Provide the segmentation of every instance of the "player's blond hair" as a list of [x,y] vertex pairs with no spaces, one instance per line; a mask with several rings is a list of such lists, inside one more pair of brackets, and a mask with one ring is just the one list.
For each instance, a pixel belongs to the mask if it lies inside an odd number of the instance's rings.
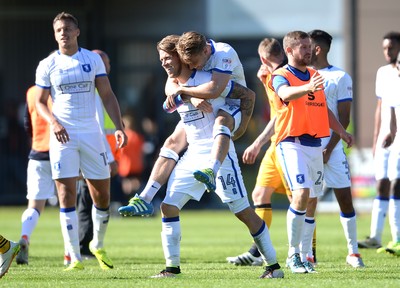
[[186,63],[190,63],[190,61],[191,57],[197,55],[203,51],[207,44],[207,40],[205,36],[199,33],[194,31],[189,31],[191,32],[186,32],[181,35],[177,44],[177,51],[182,61]]
[[273,38],[264,38],[260,43],[258,47],[258,52],[260,56],[266,59],[267,59],[271,56],[278,57],[283,55],[283,50],[281,45],[277,39]]

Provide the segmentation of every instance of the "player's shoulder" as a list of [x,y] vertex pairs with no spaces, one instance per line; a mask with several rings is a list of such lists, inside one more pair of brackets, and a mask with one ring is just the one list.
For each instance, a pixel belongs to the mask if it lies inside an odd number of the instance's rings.
[[51,53],[46,57],[39,62],[39,67],[46,68],[44,67],[49,67],[55,65],[56,59],[59,55],[60,57],[60,52],[57,50]]
[[215,52],[215,54],[221,53],[228,54],[233,53],[235,54],[236,52],[234,48],[229,44],[224,42],[215,42],[215,41],[211,39],[209,40]]
[[100,59],[101,61],[101,59],[100,55],[85,48],[81,47],[79,49],[79,53],[82,55],[86,55],[84,56],[92,58],[96,59]]
[[341,78],[345,77],[346,78],[350,78],[350,75],[343,69],[336,66],[330,65],[329,70],[327,70],[335,74],[336,76],[337,74],[337,77]]
[[378,74],[384,74],[389,73],[394,70],[394,67],[390,64],[386,64],[388,65],[384,65],[378,68],[377,73]]
[[208,82],[211,81],[212,74],[209,72],[208,71],[194,70],[191,76],[188,81],[187,80],[186,86],[197,86]]

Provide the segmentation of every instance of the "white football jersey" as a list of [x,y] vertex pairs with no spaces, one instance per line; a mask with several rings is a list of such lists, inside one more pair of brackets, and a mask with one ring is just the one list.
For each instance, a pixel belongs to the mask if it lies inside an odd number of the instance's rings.
[[[352,101],[353,97],[352,80],[349,74],[337,67],[331,65],[323,69],[317,71],[323,76],[325,80],[324,87],[324,92],[326,96],[326,100],[328,107],[333,113],[338,120],[338,103],[345,101]],[[330,137],[322,138],[322,147],[324,147],[329,143]],[[340,140],[334,149],[342,149],[343,146]],[[333,132],[331,129],[331,136]]]
[[[206,113],[194,107],[190,102],[186,102],[177,108],[177,110],[181,118],[179,125],[183,125],[184,127],[189,145],[197,145],[203,140],[207,142],[213,141],[213,127],[219,108],[225,104],[226,93],[228,89],[226,88],[223,94],[215,99],[206,100],[213,106],[213,113]],[[202,71],[197,71],[192,74],[188,81],[181,86],[197,86],[209,82],[211,79],[211,73]]]
[[390,121],[391,117],[390,107],[394,105],[393,99],[400,97],[399,95],[398,84],[399,79],[398,72],[397,68],[392,66],[393,65],[389,64],[379,68],[377,72],[376,79],[376,96],[381,99],[381,124],[379,133],[377,141],[377,147],[381,147],[383,139],[390,131]]
[[69,132],[84,133],[99,131],[99,125],[96,119],[95,82],[95,77],[107,76],[105,69],[104,63],[99,55],[83,48],[79,48],[78,52],[71,56],[62,54],[58,51],[50,55],[39,63],[36,72],[36,85],[45,89],[50,89],[50,93],[53,101],[52,112],[57,119]]
[[211,42],[212,53],[209,59],[203,68],[203,71],[207,71],[210,72],[215,71],[223,73],[227,73],[231,75],[231,79],[236,82],[246,87],[246,83],[245,78],[243,67],[236,51],[228,44],[220,42],[216,42],[212,40],[208,40]]

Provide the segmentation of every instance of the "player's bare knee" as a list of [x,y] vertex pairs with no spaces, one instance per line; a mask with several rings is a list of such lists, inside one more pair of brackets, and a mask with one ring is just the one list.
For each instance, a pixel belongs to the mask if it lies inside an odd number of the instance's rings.
[[170,218],[179,216],[179,211],[178,207],[162,202],[160,206],[161,214],[162,212],[162,217],[166,218]]
[[220,110],[219,109],[215,122],[216,125],[220,125],[228,127],[231,130],[229,131],[233,131],[234,127],[235,127],[234,118],[229,114],[226,111]]

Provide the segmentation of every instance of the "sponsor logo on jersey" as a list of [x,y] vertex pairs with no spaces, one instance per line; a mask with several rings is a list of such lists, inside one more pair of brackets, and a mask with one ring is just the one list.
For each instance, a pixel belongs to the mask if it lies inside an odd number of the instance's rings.
[[63,94],[70,94],[79,93],[90,92],[91,90],[91,81],[83,81],[85,82],[81,82],[65,84],[60,85],[60,88]]
[[199,110],[188,110],[190,111],[179,112],[180,116],[184,123],[187,123],[192,122],[197,120],[202,119],[205,117],[203,112]]
[[83,71],[86,72],[90,72],[91,71],[91,67],[90,64],[83,64],[82,67]]
[[232,63],[232,59],[228,58],[224,58],[223,60],[222,58],[222,66],[224,70],[230,70],[231,68]]

